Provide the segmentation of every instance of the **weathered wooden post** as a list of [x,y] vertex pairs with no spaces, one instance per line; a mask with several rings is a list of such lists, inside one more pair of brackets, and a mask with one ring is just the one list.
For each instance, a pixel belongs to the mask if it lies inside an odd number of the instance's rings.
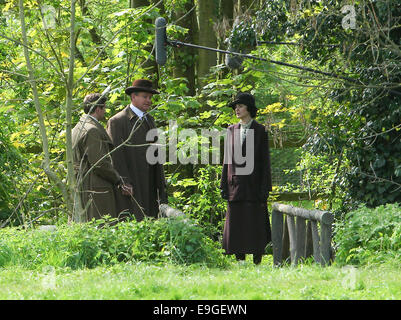
[[306,230],[306,234],[305,253],[305,258],[308,258],[313,255],[313,244],[311,226],[311,221],[309,220],[307,220]]
[[282,247],[282,261],[285,262],[289,259],[290,259],[290,248],[289,235],[287,217],[286,215],[284,218],[283,230]]
[[313,255],[316,263],[321,263],[320,250],[320,239],[318,230],[318,226],[316,221],[311,221],[311,228],[313,247]]
[[273,209],[272,212],[272,232],[273,254],[273,259],[274,265],[281,265],[281,264],[283,257],[282,249],[283,247],[283,215],[280,211]]
[[298,263],[300,259],[305,258],[305,253],[306,233],[306,220],[302,217],[297,215],[296,220],[296,247],[294,261],[296,265]]
[[296,246],[296,235],[295,220],[294,216],[290,215],[287,215],[287,224],[289,237],[289,241],[290,257],[292,264],[295,260]]
[[321,264],[324,265],[328,264],[330,259],[331,247],[331,224],[329,224],[321,223],[321,237],[320,242],[321,260]]
[[[275,265],[281,265],[285,252],[284,244],[285,240],[285,228],[288,227],[289,246],[292,264],[296,264],[302,259],[313,254],[315,261],[323,265],[327,265],[330,259],[331,249],[332,224],[333,218],[330,212],[317,210],[308,210],[287,205],[274,203],[272,213],[272,236],[274,260]],[[283,214],[286,214],[286,218],[287,224],[283,224]],[[318,230],[318,222],[320,222],[320,237]]]

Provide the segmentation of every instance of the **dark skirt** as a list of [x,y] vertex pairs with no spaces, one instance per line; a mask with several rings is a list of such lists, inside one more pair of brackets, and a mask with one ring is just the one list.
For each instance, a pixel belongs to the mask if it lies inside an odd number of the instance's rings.
[[228,201],[226,217],[223,234],[223,248],[226,254],[264,254],[266,245],[271,241],[271,230],[268,213],[267,205],[259,202],[239,201]]

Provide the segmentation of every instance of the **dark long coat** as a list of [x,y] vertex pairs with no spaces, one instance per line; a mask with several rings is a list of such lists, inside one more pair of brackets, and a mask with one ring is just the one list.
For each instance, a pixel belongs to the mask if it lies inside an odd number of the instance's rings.
[[[240,169],[247,165],[247,163],[239,164],[233,156],[235,151],[233,151],[235,139],[239,139],[240,125],[236,124],[231,126],[227,129],[227,135],[224,161],[220,188],[226,193],[228,202],[226,217],[223,234],[223,247],[227,254],[263,254],[266,246],[271,240],[271,232],[267,209],[267,200],[269,193],[272,189],[270,155],[268,141],[268,135],[264,126],[253,120],[245,139],[241,147],[242,156],[246,157],[246,161],[250,161],[248,156],[253,155],[254,165],[252,172],[248,174],[238,174]],[[246,154],[247,139],[250,144],[250,138],[251,130],[253,130],[254,136],[254,142],[250,149],[251,154]],[[229,150],[231,150],[231,155],[227,155]]]
[[[146,141],[146,136],[149,130],[157,128],[152,115],[146,114],[146,120],[140,120],[136,114],[128,106],[109,119],[107,126],[107,131],[116,149],[112,154],[112,156],[115,167],[125,182],[133,185],[133,197],[122,197],[120,201],[120,210],[127,210],[130,214],[134,214],[138,221],[142,220],[144,216],[157,217],[159,212],[159,200],[162,204],[167,202],[165,178],[164,174],[163,165],[159,163],[153,164],[148,163],[146,156],[147,149],[150,143]],[[128,142],[124,143],[129,136],[130,138]]]
[[[119,192],[117,185],[121,180],[119,174],[113,167],[111,156],[109,155],[105,157],[113,148],[112,142],[103,126],[97,121],[87,115],[83,115],[72,131],[73,160],[82,203],[83,207],[87,207],[86,213],[88,222],[93,218],[98,219],[107,214],[117,218],[118,212],[116,205],[116,197]],[[97,162],[102,158],[101,162]],[[88,172],[93,167],[89,174]]]

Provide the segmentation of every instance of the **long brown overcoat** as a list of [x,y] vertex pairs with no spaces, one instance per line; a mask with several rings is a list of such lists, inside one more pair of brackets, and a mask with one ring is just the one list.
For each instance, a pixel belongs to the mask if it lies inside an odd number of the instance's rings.
[[226,217],[223,234],[223,247],[227,254],[263,254],[266,246],[271,240],[271,232],[267,209],[267,200],[269,193],[272,189],[270,156],[268,140],[268,135],[264,126],[253,120],[245,139],[241,146],[242,155],[248,162],[250,154],[246,154],[247,146],[247,141],[252,130],[254,135],[254,144],[248,150],[253,154],[254,164],[252,172],[248,174],[240,174],[238,169],[247,165],[246,163],[239,165],[235,160],[233,150],[229,160],[227,154],[228,148],[234,148],[234,141],[235,137],[239,139],[240,124],[236,124],[228,127],[224,162],[220,187],[227,194],[228,200]]
[[[107,131],[116,149],[112,154],[113,160],[115,167],[125,182],[133,185],[133,197],[122,197],[120,210],[126,210],[135,215],[137,221],[142,220],[144,216],[157,217],[159,212],[159,200],[162,204],[167,202],[165,178],[163,167],[161,163],[151,164],[146,160],[146,152],[150,142],[145,140],[147,133],[152,129],[157,129],[152,115],[147,114],[145,119],[141,120],[131,109],[129,105],[108,120],[107,127]],[[126,143],[129,136],[130,138]]]
[[[87,115],[83,115],[72,131],[72,141],[74,166],[75,170],[83,207],[88,209],[86,211],[88,221],[93,218],[98,219],[107,214],[117,218],[118,212],[116,205],[116,197],[119,192],[117,186],[121,179],[118,173],[113,167],[111,156],[109,155],[105,157],[113,148],[112,143],[105,129],[99,122]],[[88,173],[91,168],[92,170]]]

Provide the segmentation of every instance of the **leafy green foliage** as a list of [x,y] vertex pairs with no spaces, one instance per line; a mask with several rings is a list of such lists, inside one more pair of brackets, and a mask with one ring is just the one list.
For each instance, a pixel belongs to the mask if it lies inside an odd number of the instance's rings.
[[[393,25],[401,17],[401,9],[398,3],[388,0],[386,4],[375,1],[366,1],[355,3],[356,19],[355,29],[344,30],[341,23],[344,16],[341,12],[342,1],[329,0],[323,6],[321,2],[311,2],[309,6],[297,12],[298,19],[292,25],[293,30],[298,32],[304,44],[302,50],[305,60],[314,61],[338,74],[346,73],[352,78],[357,76],[358,83],[347,81],[335,84],[327,91],[328,105],[311,120],[315,132],[309,139],[308,146],[313,153],[326,153],[331,157],[339,158],[340,155],[349,161],[346,168],[340,171],[343,181],[343,187],[346,192],[346,202],[361,202],[373,207],[388,203],[399,202],[401,198],[397,191],[401,183],[399,172],[400,147],[398,143],[400,112],[399,95],[393,92],[399,90],[401,75],[400,62],[401,56],[398,50],[394,51],[394,44],[399,43],[401,28],[395,28],[385,34],[379,36],[371,30],[379,30],[378,25]],[[388,72],[390,65],[392,72]]]
[[261,8],[256,13],[256,17],[254,23],[254,28],[260,36],[262,40],[267,41],[281,41],[285,39],[287,35],[287,28],[290,24],[288,22],[288,14],[286,6],[285,1],[264,1]]
[[228,43],[230,48],[240,51],[240,52],[246,49],[253,48],[256,46],[257,37],[254,29],[252,25],[252,21],[249,19],[243,19],[233,26],[230,36],[226,40]]
[[401,207],[397,204],[386,204],[388,205],[379,206],[374,209],[361,206],[357,209],[348,213],[344,219],[336,224],[334,240],[336,245],[336,256],[335,260],[339,265],[348,264],[365,265],[363,264],[383,262],[390,258],[394,258],[399,259],[401,255]]
[[156,220],[148,219],[141,222],[121,222],[115,225],[112,219],[105,219],[83,224],[59,225],[56,230],[20,230],[16,228],[5,228],[0,230],[0,266],[13,265],[19,265],[29,268],[39,268],[47,265],[57,267],[68,267],[73,269],[86,268],[93,268],[100,265],[112,265],[120,262],[135,261],[144,261],[152,263],[170,262],[180,264],[194,264],[198,263],[213,266],[220,267],[225,265],[225,258],[219,245],[206,236],[202,229],[187,218],[161,219]]
[[[176,189],[169,199],[169,203],[173,206],[181,209],[185,212],[188,212],[193,219],[214,239],[218,239],[222,232],[226,207],[226,201],[221,198],[219,186],[221,175],[221,166],[207,165],[197,169],[194,178],[178,179],[178,176],[172,176],[170,181]],[[192,185],[193,188],[189,189]]]
[[8,135],[9,133],[9,126],[7,122],[9,115],[0,113],[0,169],[1,167],[0,176],[0,223],[10,217],[14,208],[17,204],[18,200],[17,193],[15,186],[22,175],[21,167],[23,162],[21,155],[9,139]]

